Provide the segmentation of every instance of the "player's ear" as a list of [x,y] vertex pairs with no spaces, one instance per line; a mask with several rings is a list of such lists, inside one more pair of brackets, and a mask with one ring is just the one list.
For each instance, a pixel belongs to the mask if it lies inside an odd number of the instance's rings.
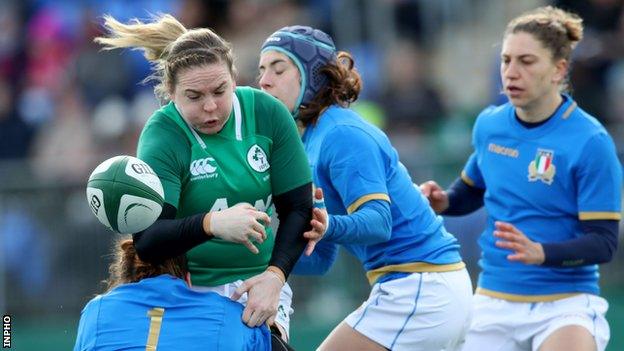
[[569,66],[568,62],[564,59],[559,59],[555,64],[555,73],[553,77],[554,82],[558,84],[561,84],[565,79],[566,78]]
[[192,286],[191,281],[191,279],[190,272],[186,272],[185,277],[185,279],[184,279],[188,286],[190,287]]

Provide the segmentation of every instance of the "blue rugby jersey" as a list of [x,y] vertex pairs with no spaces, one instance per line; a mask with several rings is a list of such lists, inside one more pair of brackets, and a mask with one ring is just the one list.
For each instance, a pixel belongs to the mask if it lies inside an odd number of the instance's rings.
[[82,312],[74,351],[96,350],[146,350],[146,345],[157,346],[158,350],[270,350],[270,334],[266,327],[250,328],[243,324],[241,317],[243,309],[241,304],[212,292],[197,292],[190,289],[183,280],[167,275],[162,275],[157,277],[145,279],[137,283],[120,285],[107,293],[96,297],[87,303]]
[[[303,141],[312,171],[314,185],[323,189],[325,203],[329,214],[343,215],[352,213],[365,203],[372,200],[389,201],[392,219],[392,232],[389,240],[374,244],[366,245],[355,243],[342,245],[362,262],[372,284],[384,273],[420,271],[442,271],[463,268],[457,240],[444,229],[442,218],[433,212],[426,199],[414,185],[406,169],[399,161],[398,154],[382,131],[361,119],[354,111],[332,105],[322,115],[316,124],[308,126],[303,136]],[[371,276],[371,272],[379,269],[383,271]],[[456,264],[453,269],[446,266]],[[408,268],[397,266],[407,264]]]
[[547,123],[534,128],[526,128],[517,121],[514,107],[510,103],[485,109],[478,117],[473,130],[474,151],[463,168],[462,179],[470,185],[485,189],[484,202],[489,215],[486,228],[478,241],[482,249],[481,272],[478,285],[481,292],[495,296],[517,300],[541,301],[535,296],[583,292],[599,294],[597,265],[562,268],[545,267],[509,261],[506,257],[511,251],[495,247],[496,238],[492,235],[495,221],[509,222],[525,233],[531,240],[542,243],[569,240],[583,235],[579,220],[620,220],[622,172],[611,137],[597,120],[578,107],[569,96],[563,95],[564,101]]

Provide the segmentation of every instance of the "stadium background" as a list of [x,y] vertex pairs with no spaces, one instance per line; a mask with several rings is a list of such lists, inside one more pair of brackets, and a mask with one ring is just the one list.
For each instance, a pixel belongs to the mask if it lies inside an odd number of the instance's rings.
[[[233,43],[237,59],[239,85],[255,85],[257,54],[263,39],[276,29],[289,24],[307,24],[322,28],[333,35],[339,48],[351,51],[364,78],[365,88],[356,109],[387,131],[416,183],[433,178],[446,185],[456,177],[470,151],[470,129],[477,112],[487,104],[504,102],[498,87],[498,56],[501,34],[507,21],[525,10],[550,3],[580,12],[586,22],[586,36],[576,52],[572,81],[578,103],[600,119],[613,135],[622,158],[624,150],[624,6],[621,0],[548,1],[524,0],[318,0],[283,1],[271,0],[206,1],[196,0],[65,0],[1,0],[0,5],[0,311],[12,316],[12,345],[14,350],[66,350],[72,348],[81,307],[102,288],[100,281],[106,278],[112,235],[104,229],[90,212],[84,196],[85,181],[93,167],[111,155],[135,154],[136,139],[144,122],[157,106],[150,86],[138,84],[150,71],[139,53],[100,52],[91,39],[99,33],[99,16],[107,12],[124,21],[133,17],[146,18],[148,13],[169,12],[181,19],[188,27],[211,26]],[[295,312],[292,323],[292,344],[300,350],[311,350],[342,318],[361,303],[369,289],[355,259],[343,254],[327,276],[319,278],[292,278]],[[612,337],[609,350],[624,350],[624,250],[620,249],[613,262],[601,267],[603,292],[611,304],[608,314]],[[462,252],[474,278],[478,272],[476,238],[483,224],[484,212],[461,218],[447,218],[447,225],[462,242]]]

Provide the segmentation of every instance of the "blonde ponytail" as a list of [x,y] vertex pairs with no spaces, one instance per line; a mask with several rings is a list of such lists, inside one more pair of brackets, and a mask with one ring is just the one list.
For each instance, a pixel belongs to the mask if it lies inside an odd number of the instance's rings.
[[104,25],[107,35],[95,38],[95,42],[103,45],[105,50],[124,48],[143,50],[145,58],[153,63],[153,74],[145,80],[156,80],[155,93],[163,101],[170,100],[171,93],[175,87],[177,74],[180,70],[193,67],[221,62],[226,64],[231,74],[235,76],[234,60],[230,44],[210,29],[200,28],[188,30],[179,21],[169,14],[162,14],[155,17],[153,22],[144,23],[136,19],[127,24],[123,24],[109,15],[104,16]]
[[155,18],[156,22],[144,23],[137,19],[132,20],[130,24],[125,24],[121,23],[109,15],[104,15],[104,26],[111,36],[94,38],[94,41],[103,45],[105,50],[110,50],[118,48],[134,48],[143,50],[147,60],[151,61],[155,61],[161,58],[168,47],[187,31],[187,30],[179,21],[169,14],[165,14]]

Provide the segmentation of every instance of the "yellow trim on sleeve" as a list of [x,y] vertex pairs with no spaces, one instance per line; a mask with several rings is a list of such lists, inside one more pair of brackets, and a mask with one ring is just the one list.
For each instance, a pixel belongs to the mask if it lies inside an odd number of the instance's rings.
[[372,285],[385,274],[399,272],[413,273],[422,272],[447,272],[460,270],[465,268],[465,263],[461,261],[460,262],[449,264],[433,264],[425,262],[413,262],[402,264],[391,265],[385,266],[366,272],[366,275],[369,282]]
[[563,293],[543,295],[524,295],[505,293],[490,290],[478,287],[476,290],[476,294],[478,294],[501,299],[514,302],[550,302],[567,298],[581,294],[577,292],[573,293]]
[[468,176],[464,170],[462,170],[461,175],[461,179],[467,184],[472,187],[475,187],[474,181],[468,177]]
[[621,213],[617,212],[579,212],[579,219],[582,220],[621,220]]
[[374,193],[372,194],[364,195],[351,204],[347,209],[347,213],[350,214],[356,211],[360,206],[366,202],[373,200],[382,200],[386,201],[391,202],[389,197],[388,194],[382,193]]

